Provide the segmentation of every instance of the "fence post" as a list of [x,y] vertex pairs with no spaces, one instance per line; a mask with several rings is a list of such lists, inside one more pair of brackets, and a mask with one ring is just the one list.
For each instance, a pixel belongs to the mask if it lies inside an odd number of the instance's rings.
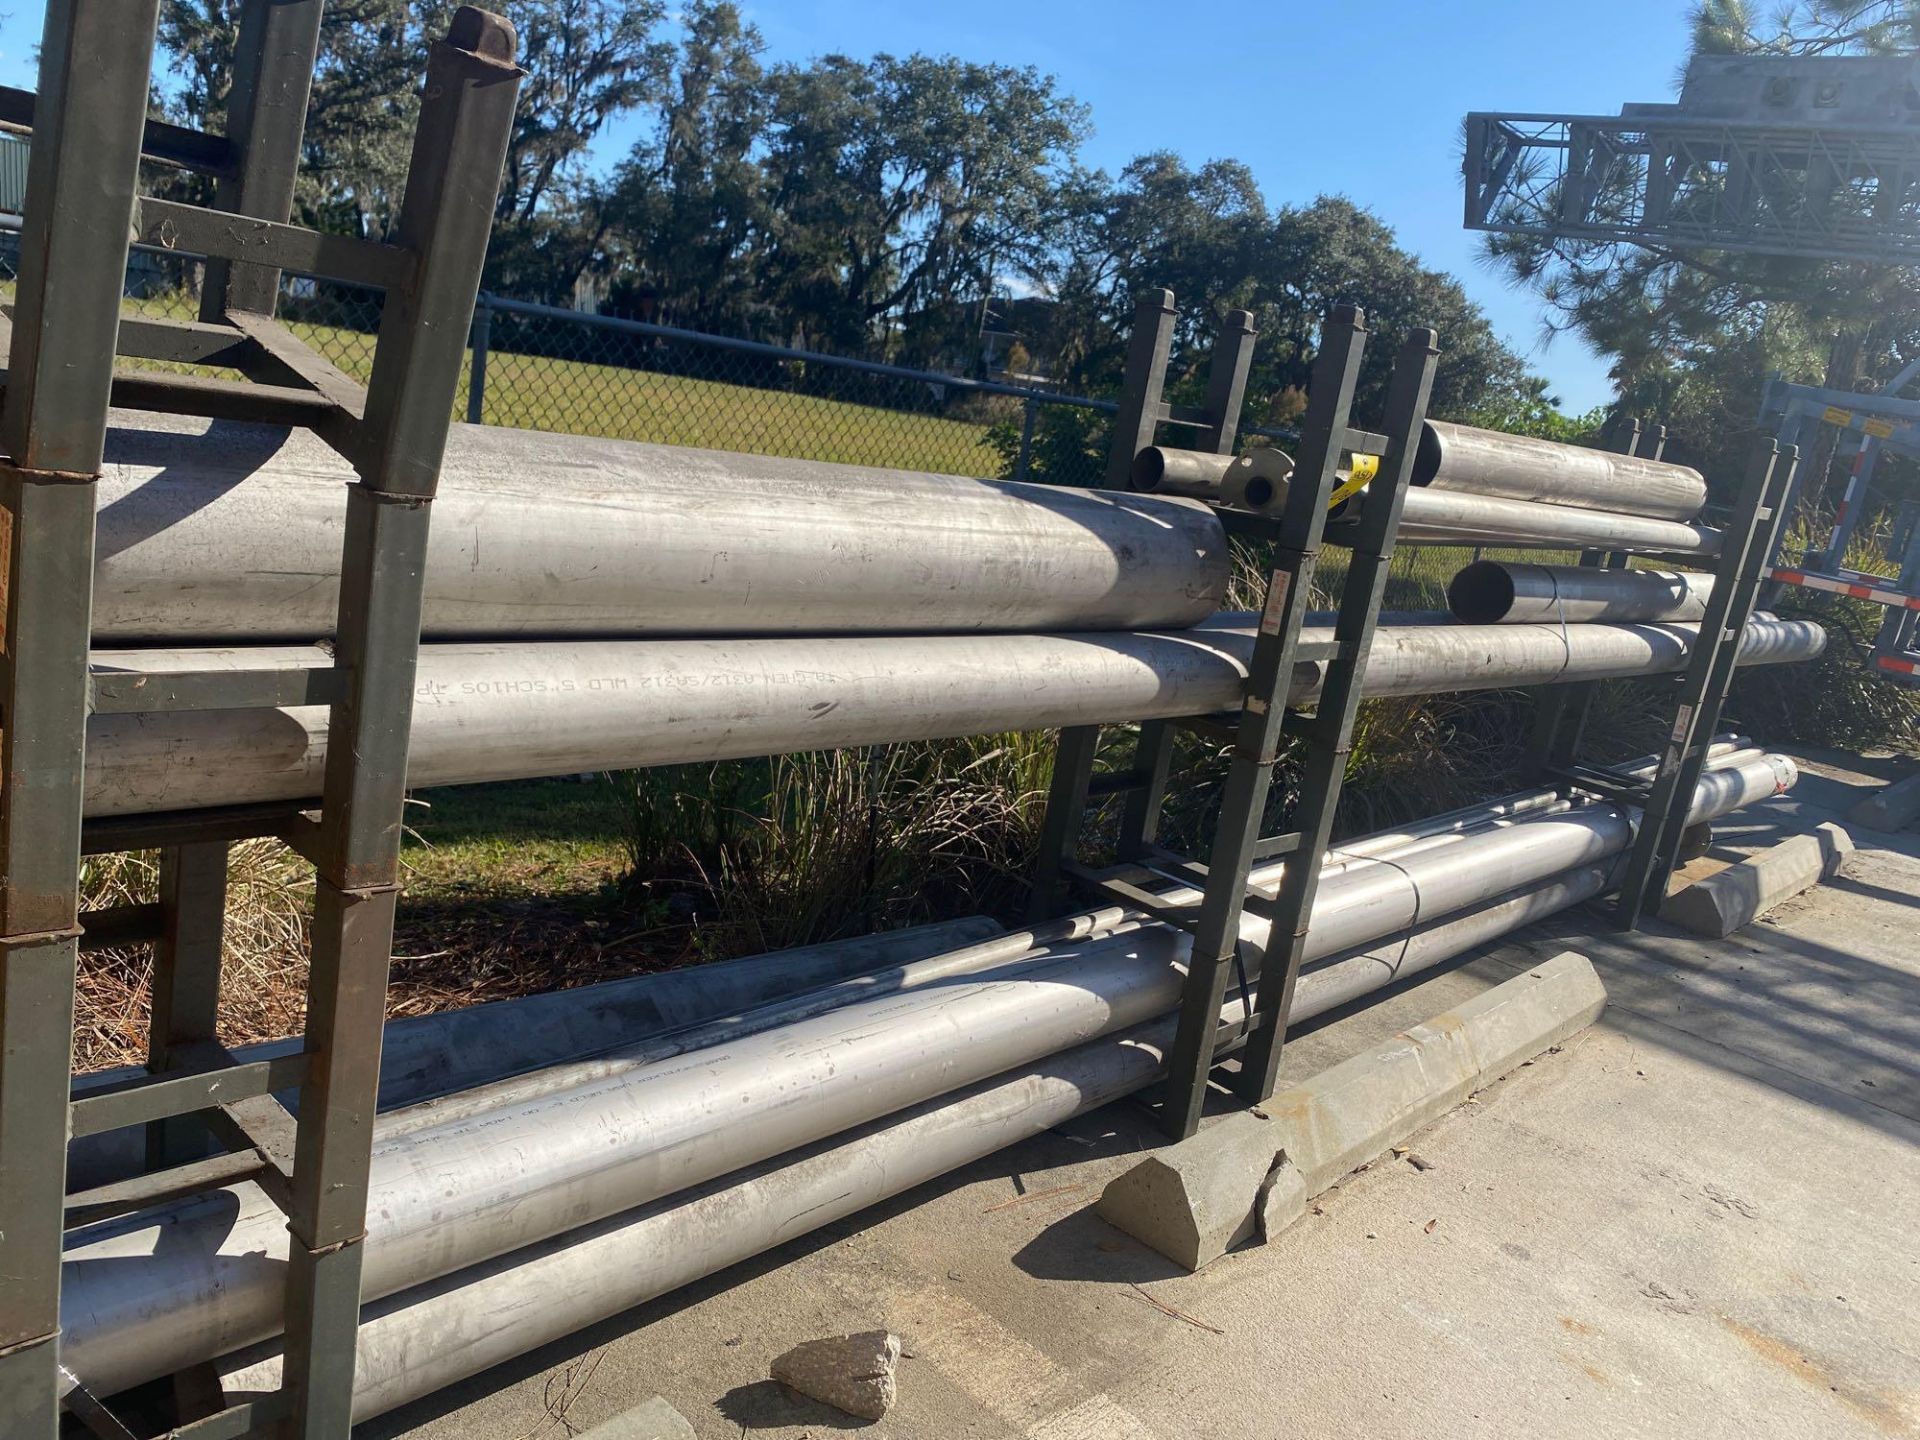
[[487,296],[483,293],[477,298],[470,329],[471,356],[469,390],[466,419],[468,424],[482,424],[492,313]]
[[1028,480],[1038,409],[1038,398],[1030,394],[1024,398],[1022,426],[1018,452],[1012,478],[1016,481]]

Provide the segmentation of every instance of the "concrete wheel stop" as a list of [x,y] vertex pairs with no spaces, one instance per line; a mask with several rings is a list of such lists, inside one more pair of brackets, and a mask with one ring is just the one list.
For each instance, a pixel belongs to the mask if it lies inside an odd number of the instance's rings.
[[1606,993],[1590,961],[1567,951],[1467,1002],[1272,1097],[1264,1106],[1218,1119],[1191,1138],[1149,1155],[1107,1185],[1095,1210],[1110,1223],[1187,1270],[1196,1270],[1251,1239],[1270,1240],[1304,1213],[1311,1199],[1504,1074],[1590,1025],[1604,1009]]
[[1920,817],[1920,773],[1888,785],[1853,806],[1848,813],[1848,819],[1855,824],[1882,832],[1894,832],[1904,829]]
[[1764,915],[1769,909],[1842,872],[1855,847],[1846,831],[1833,822],[1824,822],[1811,833],[1794,835],[1762,852],[1693,882],[1670,895],[1661,906],[1660,917],[1693,933],[1721,939]]

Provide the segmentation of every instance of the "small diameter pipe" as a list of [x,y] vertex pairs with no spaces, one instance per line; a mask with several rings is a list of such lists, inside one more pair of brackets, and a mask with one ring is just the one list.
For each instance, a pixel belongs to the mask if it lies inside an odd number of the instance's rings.
[[1130,485],[1135,492],[1183,496],[1217,501],[1222,496],[1222,483],[1235,460],[1235,456],[1160,446],[1150,446],[1142,449],[1136,456],[1130,470]]
[[[1081,1047],[798,1154],[783,1156],[690,1193],[636,1209],[364,1307],[358,1343],[354,1419],[362,1422],[773,1248],[1160,1080],[1173,1026],[1163,1020]],[[1294,1022],[1314,1018],[1600,893],[1609,886],[1617,861],[1576,869],[1303,973],[1294,999]],[[278,1346],[270,1345],[224,1359],[218,1367],[230,1400],[279,1387]],[[1221,1016],[1228,1023],[1243,1017],[1239,997],[1230,997]]]
[[[530,1094],[565,1088],[613,1071],[592,1066],[615,1058],[627,1069],[648,1043],[674,1031],[682,1051],[739,1033],[745,1014],[829,985],[834,1002],[820,1009],[1025,957],[1042,945],[1104,933],[1142,918],[1133,912],[1111,907],[986,943],[1001,928],[983,917],[970,917],[841,941],[390,1021],[383,1033],[379,1135],[398,1133],[497,1105],[505,1081],[522,1076]],[[1329,868],[1341,868],[1441,836],[1455,837],[1517,815],[1571,808],[1560,789],[1547,787],[1466,807],[1337,845],[1328,852]],[[145,1170],[145,1141],[129,1127],[77,1139],[69,1145],[69,1189],[80,1191],[138,1174]],[[290,1038],[244,1047],[235,1053],[243,1060],[266,1060],[293,1053],[302,1042]],[[75,1094],[141,1074],[139,1067],[121,1067],[79,1078]],[[1255,885],[1270,890],[1285,868],[1279,863],[1255,871]],[[1737,746],[1723,736],[1708,752],[1715,763]],[[908,962],[945,956],[945,965],[908,972]],[[1654,756],[1620,767],[1629,773],[1652,769]],[[297,1109],[297,1095],[288,1092],[282,1102]]]
[[[1254,641],[1252,616],[1182,633],[586,642],[422,647],[407,777],[415,788],[1011,731],[1204,714],[1240,706]],[[324,708],[93,716],[87,728],[87,813],[105,816],[310,797],[320,792],[327,738]],[[1669,672],[1685,665],[1694,634],[1687,626],[1397,625],[1377,629],[1363,684],[1367,696],[1487,689]],[[142,673],[329,663],[317,649],[262,647],[239,650],[96,652],[95,665]],[[1825,632],[1814,622],[1753,619],[1742,636],[1741,664],[1810,659],[1825,645]],[[1316,626],[1305,632],[1289,703],[1302,706],[1317,698],[1334,632]]]
[[[1329,854],[1344,857],[1365,857],[1379,855],[1438,834],[1454,834],[1486,826],[1493,822],[1551,808],[1566,796],[1566,785],[1536,787],[1484,802],[1478,802],[1391,829],[1333,844]],[[1748,737],[1730,733],[1715,737],[1708,749],[1708,764],[1718,767],[1759,756]],[[1659,764],[1659,755],[1644,755],[1621,763],[1615,768],[1625,775],[1649,777]],[[1739,761],[1730,758],[1739,753]]]
[[[914,960],[945,954],[1001,934],[997,922],[975,916],[814,945],[389,1021],[383,1028],[378,1106],[382,1113],[579,1058],[742,1011],[855,976],[892,971]],[[68,1190],[73,1193],[142,1173],[147,1169],[144,1133],[134,1126],[72,1140],[68,1153]],[[243,1062],[266,1061],[297,1053],[305,1041],[294,1037],[241,1047],[234,1054]],[[121,1067],[76,1078],[75,1096],[146,1073],[143,1067]],[[1032,949],[1032,938],[1012,942],[1014,954]],[[278,1097],[297,1113],[297,1090]]]
[[[1135,911],[1111,906],[895,968],[880,975],[861,975],[662,1036],[640,1036],[569,1063],[556,1063],[534,1073],[508,1076],[390,1118],[378,1132],[381,1138],[443,1124],[625,1074],[674,1057],[794,1023],[879,995],[905,993],[963,975],[979,975],[1031,959],[1048,945],[1137,930],[1146,917]],[[1363,838],[1328,851],[1322,874],[1332,877],[1369,864],[1398,863],[1403,857],[1448,845],[1503,824],[1519,814],[1541,815],[1566,812],[1573,802],[1549,791],[1549,803],[1534,804],[1531,795],[1468,807],[1420,826]],[[1250,876],[1251,888],[1271,896],[1285,872],[1284,861],[1257,866]],[[1165,904],[1200,904],[1201,892],[1172,876],[1173,886],[1160,894]],[[1725,747],[1715,747],[1709,756],[1716,764]]]
[[[1173,1023],[1162,1019],[1125,1034],[1107,1037],[798,1154],[788,1155],[694,1191],[571,1232],[560,1238],[363,1307],[356,1362],[354,1421],[364,1421],[649,1299],[665,1294],[1152,1084],[1164,1074],[1163,1050],[1172,1042]],[[221,1365],[222,1383],[231,1396],[277,1388],[281,1361],[269,1348]],[[1229,1001],[1222,1018],[1239,1019],[1238,1001]]]
[[1678,521],[1693,520],[1705,505],[1708,487],[1698,471],[1676,464],[1428,419],[1424,424],[1412,478],[1415,486]]
[[1015,970],[1059,946],[1130,934],[1140,928],[1140,914],[1117,906],[1069,916],[878,972],[806,989],[665,1034],[637,1036],[578,1059],[564,1060],[531,1072],[506,1076],[388,1117],[375,1133],[382,1140],[447,1125],[631,1073],[696,1051],[742,1040],[870,1000],[913,993],[952,979]]
[[1446,592],[1450,611],[1463,623],[1484,624],[1700,621],[1715,577],[1702,572],[1597,568],[1481,560],[1468,565],[1455,574]]
[[[430,1104],[416,1104],[384,1120],[376,1133],[382,1139],[480,1114],[637,1070],[645,1065],[773,1029],[882,994],[899,994],[962,975],[976,975],[1033,958],[1045,946],[1136,930],[1145,917],[1122,907],[1106,907],[887,969],[812,988],[667,1034],[636,1033],[574,1060],[563,1054],[533,1073],[503,1074]],[[1521,816],[1562,814],[1574,807],[1561,790],[1546,788],[1465,807],[1395,830],[1380,832],[1329,849],[1324,873],[1334,876],[1367,864],[1390,864],[1504,825]],[[1731,736],[1714,741],[1707,754],[1711,769],[1761,762],[1763,754]],[[1253,888],[1270,896],[1285,872],[1284,861],[1257,866],[1249,879]],[[1202,899],[1198,890],[1179,882],[1160,897],[1168,904],[1194,905]],[[1650,755],[1617,766],[1626,775],[1650,775],[1658,759]]]
[[[1187,937],[1164,926],[1144,926],[1132,932],[1059,947],[981,976],[959,976],[913,993],[882,997],[569,1091],[375,1144],[362,1292],[372,1299],[408,1287],[800,1147],[1175,1008]],[[242,1185],[78,1233],[63,1271],[63,1358],[81,1381],[106,1394],[271,1336],[280,1324],[284,1216],[255,1186]],[[1637,817],[1619,805],[1591,805],[1565,815],[1530,817],[1459,844],[1329,877],[1313,907],[1309,959],[1344,950],[1486,900],[1494,892],[1621,852],[1631,843]],[[1770,756],[1760,762],[1703,774],[1693,819],[1724,813],[1790,784],[1792,763]],[[1250,916],[1242,932],[1256,967],[1265,926]]]
[[1258,447],[1241,456],[1227,472],[1222,482],[1222,498],[1226,503],[1260,514],[1277,515],[1283,510],[1295,465],[1293,457],[1273,447]]
[[1289,454],[1271,446],[1256,446],[1237,457],[1163,447],[1147,447],[1137,455],[1129,477],[1135,491],[1186,496],[1231,505],[1260,513],[1277,514],[1282,509],[1295,462]]
[[[1401,543],[1443,545],[1486,544],[1560,548],[1587,548],[1707,556],[1717,555],[1722,541],[1721,531],[1694,523],[1428,488],[1408,491],[1397,538]],[[1357,512],[1362,496],[1334,513],[1344,519]]]

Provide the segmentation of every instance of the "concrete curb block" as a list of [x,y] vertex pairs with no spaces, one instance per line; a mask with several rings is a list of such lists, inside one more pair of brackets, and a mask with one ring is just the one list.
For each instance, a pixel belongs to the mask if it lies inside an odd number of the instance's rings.
[[695,1433],[689,1421],[664,1398],[656,1396],[641,1405],[599,1425],[578,1436],[576,1440],[695,1440]]
[[1832,822],[1824,822],[1811,833],[1792,836],[1765,851],[1697,881],[1669,896],[1660,909],[1661,917],[1693,933],[1712,938],[1723,938],[1760,917],[1770,908],[1841,872],[1855,847],[1844,829]]
[[1848,813],[1848,819],[1854,824],[1884,832],[1894,832],[1904,829],[1920,816],[1920,775],[1915,775],[1886,786],[1868,798],[1855,804]]
[[1499,1076],[1593,1023],[1605,1006],[1605,989],[1586,957],[1567,951],[1463,1004],[1276,1095],[1259,1110],[1238,1112],[1143,1160],[1109,1184],[1097,1204],[1098,1214],[1184,1268],[1197,1269],[1256,1232],[1269,1239],[1303,1213],[1310,1198],[1420,1129]]

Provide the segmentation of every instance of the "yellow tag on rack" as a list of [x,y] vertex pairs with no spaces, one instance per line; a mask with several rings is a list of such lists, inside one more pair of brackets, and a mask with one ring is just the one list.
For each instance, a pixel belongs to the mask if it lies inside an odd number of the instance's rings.
[[1841,426],[1849,425],[1853,417],[1853,412],[1833,406],[1827,406],[1822,413],[1822,420],[1826,423]]
[[1330,509],[1364,489],[1378,473],[1380,465],[1380,456],[1367,454],[1356,454],[1351,457],[1350,469],[1345,479],[1334,489],[1329,501]]
[[1867,435],[1884,440],[1889,438],[1893,435],[1895,428],[1893,424],[1885,420],[1877,419],[1871,419],[1864,422],[1862,428]]

